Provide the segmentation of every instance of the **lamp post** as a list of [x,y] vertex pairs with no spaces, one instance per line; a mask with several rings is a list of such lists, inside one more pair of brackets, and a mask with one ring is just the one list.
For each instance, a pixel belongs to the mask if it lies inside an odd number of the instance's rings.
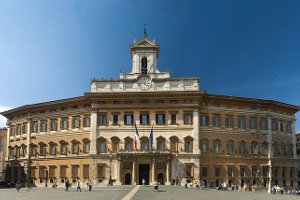
[[178,179],[178,153],[176,153],[176,176],[175,185],[178,185],[179,180]]
[[110,156],[110,170],[109,183],[108,185],[112,186],[112,182],[111,169],[112,158],[112,154],[110,152],[109,158]]

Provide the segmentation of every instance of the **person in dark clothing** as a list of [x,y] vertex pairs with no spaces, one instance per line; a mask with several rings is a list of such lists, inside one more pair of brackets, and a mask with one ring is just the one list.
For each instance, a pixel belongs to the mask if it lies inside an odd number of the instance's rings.
[[69,188],[70,184],[68,179],[66,179],[65,186],[66,187],[65,191],[69,192]]

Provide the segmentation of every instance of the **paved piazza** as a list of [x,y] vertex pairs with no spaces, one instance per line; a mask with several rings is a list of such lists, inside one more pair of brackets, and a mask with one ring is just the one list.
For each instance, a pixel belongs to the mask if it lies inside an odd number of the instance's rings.
[[24,187],[18,192],[14,189],[0,189],[0,200],[84,200],[130,200],[128,199],[137,200],[165,200],[169,199],[176,200],[174,199],[183,200],[193,200],[197,199],[206,200],[222,199],[239,200],[258,200],[275,199],[273,200],[282,199],[299,199],[300,196],[286,195],[270,195],[263,192],[233,192],[229,191],[227,192],[212,190],[200,190],[188,189],[172,186],[160,186],[159,191],[155,192],[151,186],[138,186],[139,188],[137,192],[130,198],[129,194],[136,186],[114,186],[112,187],[103,187],[93,188],[93,192],[88,192],[87,188],[83,188],[81,193],[76,191],[76,188],[71,188],[69,192],[65,192],[63,188],[51,189],[53,188],[33,188],[29,193]]

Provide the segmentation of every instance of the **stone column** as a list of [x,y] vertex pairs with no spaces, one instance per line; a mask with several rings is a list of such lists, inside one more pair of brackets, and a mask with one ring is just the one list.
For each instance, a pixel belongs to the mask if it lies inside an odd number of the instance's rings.
[[91,123],[90,140],[90,154],[97,154],[96,142],[97,138],[97,108],[94,106],[92,106]]
[[167,158],[166,169],[166,185],[170,185],[171,184],[170,181],[170,160],[171,159]]
[[31,123],[29,119],[27,125],[27,130],[26,137],[27,135],[26,142],[27,147],[25,148],[27,148],[26,159],[30,159],[30,146],[31,142],[30,129]]
[[120,171],[121,173],[121,158],[117,158],[117,163],[116,172],[117,170],[116,183],[118,185],[122,185],[121,180],[120,173],[121,175]]
[[136,162],[134,159],[133,163],[132,172],[132,184],[135,185],[136,185]]
[[193,152],[195,154],[200,154],[199,141],[199,113],[198,109],[194,109],[193,116],[193,130],[194,128],[193,133],[194,133],[193,138],[194,136]]
[[151,183],[155,183],[154,182],[156,178],[155,177],[155,158],[152,159],[151,168]]
[[268,186],[268,191],[269,195],[271,193],[272,181],[272,164],[271,160],[273,156],[272,151],[272,123],[271,118],[272,117],[268,116],[268,134],[267,138],[268,144],[268,160],[269,170],[268,177],[269,175]]

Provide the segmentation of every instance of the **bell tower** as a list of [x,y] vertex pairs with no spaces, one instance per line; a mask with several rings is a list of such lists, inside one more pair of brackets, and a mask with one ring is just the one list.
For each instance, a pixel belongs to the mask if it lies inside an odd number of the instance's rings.
[[131,73],[134,74],[147,74],[160,73],[157,69],[157,61],[159,53],[159,45],[154,41],[156,40],[149,40],[147,36],[147,31],[145,27],[144,29],[144,36],[141,40],[137,41],[133,41],[135,42],[130,46],[130,50],[132,61],[132,69]]

